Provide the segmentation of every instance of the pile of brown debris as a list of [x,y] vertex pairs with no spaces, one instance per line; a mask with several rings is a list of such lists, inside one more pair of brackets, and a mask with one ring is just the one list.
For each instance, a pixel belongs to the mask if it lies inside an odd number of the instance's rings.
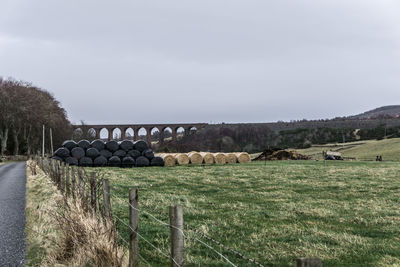
[[311,160],[311,157],[299,153],[295,151],[279,149],[267,149],[258,156],[252,160],[254,161],[275,160]]

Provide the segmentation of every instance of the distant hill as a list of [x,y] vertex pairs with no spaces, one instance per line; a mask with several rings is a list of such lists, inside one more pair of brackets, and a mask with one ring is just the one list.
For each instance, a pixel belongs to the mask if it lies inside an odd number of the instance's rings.
[[389,106],[385,106],[374,109],[355,116],[351,116],[348,118],[357,119],[368,119],[384,117],[400,117],[400,105],[391,105]]

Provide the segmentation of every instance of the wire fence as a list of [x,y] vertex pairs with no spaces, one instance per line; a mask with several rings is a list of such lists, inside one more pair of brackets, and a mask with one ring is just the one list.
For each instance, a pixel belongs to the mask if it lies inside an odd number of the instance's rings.
[[[154,215],[142,209],[139,209],[135,207],[128,202],[125,201],[121,198],[115,195],[110,193],[110,196],[112,196],[117,199],[118,199],[122,202],[124,202],[128,205],[133,209],[137,211],[147,215],[155,221],[160,224],[164,226],[169,226],[167,227],[173,228],[180,232],[184,237],[189,238],[189,236],[185,235],[183,229],[178,228],[170,224],[164,222],[159,219]],[[217,254],[232,266],[236,266],[235,264],[230,261],[227,257],[218,251],[213,248],[213,247],[194,236],[191,236],[192,239],[198,242],[204,246],[208,248]],[[260,264],[260,266],[262,266],[263,267],[264,266]],[[227,248],[226,245],[225,248]]]
[[[230,266],[238,266],[224,251],[242,261],[246,262],[246,266],[251,265],[261,267],[265,267],[259,261],[240,252],[207,235],[197,228],[187,224],[183,225],[183,211],[180,205],[171,206],[169,209],[169,223],[165,222],[152,213],[158,213],[153,209],[146,207],[150,212],[144,209],[138,209],[138,190],[134,188],[129,190],[129,198],[126,200],[111,192],[111,189],[120,194],[115,188],[109,185],[109,181],[99,172],[89,172],[85,169],[80,167],[70,166],[55,160],[38,157],[33,159],[39,166],[52,180],[63,195],[67,198],[81,201],[85,210],[93,214],[101,220],[112,222],[116,228],[123,226],[129,232],[129,241],[125,240],[120,234],[116,237],[127,246],[129,250],[129,266],[138,266],[140,261],[150,266],[154,265],[149,261],[154,261],[154,257],[149,257],[145,258],[139,246],[139,239],[147,245],[146,249],[150,249],[154,254],[166,259],[170,260],[172,266],[182,267],[185,263],[185,259],[191,258],[184,253],[190,250],[184,247],[185,241],[192,241],[203,248],[201,251],[208,250],[215,255],[214,260],[218,255],[218,259],[223,261]],[[159,226],[168,227],[170,230],[170,253],[165,251],[165,247],[161,249],[156,243],[156,238],[152,241],[142,233],[138,231],[139,217],[140,214],[146,216]],[[119,201],[121,205],[129,207],[129,224],[124,219],[127,214],[119,210],[112,211],[111,207],[111,199]],[[122,212],[122,218],[115,213]],[[30,166],[32,173],[37,172]],[[157,232],[155,228],[151,232]],[[206,242],[205,240],[212,243],[212,245]],[[219,251],[214,247],[219,247]]]

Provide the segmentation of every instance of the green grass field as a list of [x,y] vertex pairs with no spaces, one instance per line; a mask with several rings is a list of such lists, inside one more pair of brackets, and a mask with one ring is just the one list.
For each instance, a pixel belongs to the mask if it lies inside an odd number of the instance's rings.
[[[325,266],[400,266],[400,164],[391,162],[328,162],[326,167],[323,162],[305,161],[301,162],[280,161],[218,166],[206,166],[120,169],[112,168],[97,169],[110,179],[112,187],[112,199],[113,213],[127,222],[129,213],[126,201],[130,187],[139,187],[139,208],[151,213],[168,224],[168,206],[175,204],[182,204],[184,208],[184,220],[186,225],[218,240],[228,247],[238,250],[246,256],[257,260],[265,266],[292,266],[296,257],[322,257]],[[195,241],[194,236],[213,246],[238,266],[256,266],[201,237],[193,231],[187,229],[185,242],[186,250],[186,266],[230,266],[214,252]],[[140,216],[139,233],[165,253],[169,253],[169,228],[158,223],[143,212]],[[167,266],[170,260],[162,256],[140,239],[140,254],[154,266]],[[128,228],[119,223],[118,228],[122,239],[129,240]]]
[[400,138],[391,138],[393,139],[373,140],[369,140],[353,142],[345,143],[321,145],[315,145],[310,148],[297,150],[300,153],[308,155],[312,155],[316,158],[322,158],[322,151],[332,150],[333,151],[337,150],[342,153],[343,156],[348,157],[354,157],[358,160],[375,160],[377,155],[382,155],[385,161],[400,161]]

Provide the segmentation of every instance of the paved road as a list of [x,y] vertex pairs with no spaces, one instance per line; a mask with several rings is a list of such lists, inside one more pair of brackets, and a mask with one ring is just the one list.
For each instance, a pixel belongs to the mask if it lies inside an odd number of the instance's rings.
[[0,166],[0,266],[24,266],[25,248],[25,204],[26,182],[26,175],[25,162],[20,162],[18,163],[9,163]]

